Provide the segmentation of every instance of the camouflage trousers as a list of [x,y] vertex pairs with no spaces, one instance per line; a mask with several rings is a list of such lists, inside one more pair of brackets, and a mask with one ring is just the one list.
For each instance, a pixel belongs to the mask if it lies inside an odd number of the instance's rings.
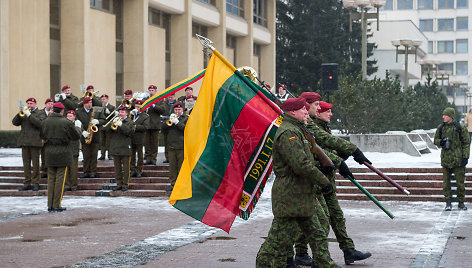
[[259,250],[256,260],[256,267],[260,268],[275,267],[286,267],[287,261],[287,252],[291,249],[293,250],[293,244],[297,234],[301,231],[307,236],[310,246],[315,253],[312,260],[320,267],[337,267],[333,260],[331,259],[328,248],[327,236],[316,217],[315,215],[311,217],[274,217],[269,233],[267,238]]
[[452,199],[451,186],[451,181],[452,173],[454,173],[457,186],[457,199],[462,202],[466,201],[465,200],[465,186],[464,182],[465,178],[465,168],[463,167],[447,168],[443,167],[443,191],[445,199],[448,200]]

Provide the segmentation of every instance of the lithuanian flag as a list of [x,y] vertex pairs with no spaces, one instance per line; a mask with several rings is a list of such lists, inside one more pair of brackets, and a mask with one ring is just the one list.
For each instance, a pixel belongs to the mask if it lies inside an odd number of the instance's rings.
[[272,167],[272,152],[273,138],[280,123],[279,116],[281,112],[268,97],[267,92],[245,77],[230,64],[218,51],[214,50],[208,65],[204,79],[194,108],[187,122],[184,134],[184,161],[169,201],[176,208],[190,216],[210,226],[217,227],[228,233],[237,214],[247,220],[259,197]]

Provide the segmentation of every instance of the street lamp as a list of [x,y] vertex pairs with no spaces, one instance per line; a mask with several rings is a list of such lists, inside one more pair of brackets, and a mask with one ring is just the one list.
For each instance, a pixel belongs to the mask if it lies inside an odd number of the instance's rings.
[[432,76],[432,70],[436,76],[440,62],[435,60],[424,60],[420,62],[417,63],[421,65],[421,79],[423,79],[423,71],[426,71],[426,74],[430,75],[431,78]]
[[[367,19],[377,19],[377,32],[379,29],[379,9],[386,4],[386,0],[343,0],[343,6],[349,10],[350,18],[350,30],[352,33],[352,20],[361,20],[362,38],[362,62],[361,60],[362,68],[362,79],[365,80],[367,75]],[[376,12],[371,13],[367,12],[373,7],[376,8]],[[360,14],[351,12],[358,8],[360,9]]]
[[447,80],[449,86],[449,77],[451,73],[447,71],[443,70],[438,70],[436,73],[436,80],[441,80],[441,89],[444,94],[447,95],[447,94],[444,90],[444,80]]
[[[417,40],[413,40],[403,39],[401,40],[393,40],[391,41],[392,45],[396,47],[396,62],[398,62],[398,54],[404,54],[405,56],[404,79],[404,89],[405,91],[408,87],[408,55],[410,54],[414,54],[415,56],[415,62],[417,62],[417,52],[418,48],[422,43],[422,41]],[[404,47],[404,49],[399,49],[399,45]]]

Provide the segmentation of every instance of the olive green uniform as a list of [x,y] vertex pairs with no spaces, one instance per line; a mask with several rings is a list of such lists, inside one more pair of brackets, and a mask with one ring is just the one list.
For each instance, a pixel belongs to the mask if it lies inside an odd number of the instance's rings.
[[70,140],[78,140],[80,137],[79,133],[76,131],[73,123],[58,113],[54,113],[43,122],[40,135],[44,139],[45,143],[46,165],[48,169],[48,208],[57,208],[61,207],[61,203],[65,179],[66,167],[72,162],[72,152],[70,144]]
[[[85,138],[81,134],[81,140],[83,157],[84,161],[83,166],[83,170],[85,174],[94,175],[96,174],[97,164],[97,159],[99,143],[100,138],[98,133],[94,133],[90,144],[85,144]],[[90,121],[91,115],[92,115],[93,107],[87,112],[84,107],[82,107],[76,111],[76,118],[81,121],[82,125],[82,130],[87,131]],[[105,120],[104,115],[100,112],[94,112],[94,119],[98,119],[99,123],[97,127],[104,124]]]
[[154,104],[145,111],[149,116],[149,126],[145,133],[145,155],[144,155],[146,162],[157,162],[158,144],[159,134],[161,127],[161,117],[165,112],[162,101]]
[[70,110],[75,110],[77,109],[79,104],[79,100],[78,97],[77,97],[71,93],[71,94],[64,99],[63,100],[62,96],[60,97],[59,102],[61,102],[64,106],[65,107],[64,112],[65,113]]
[[[97,107],[101,107],[102,105],[101,99],[97,96],[96,97],[95,93],[92,99],[92,106]],[[81,97],[78,103],[78,104],[77,108],[79,109],[83,107],[83,101],[84,97]]]
[[179,172],[183,162],[184,154],[184,131],[188,118],[186,115],[182,115],[178,118],[179,122],[170,126],[166,124],[163,125],[163,131],[166,136],[167,134],[167,140],[170,174],[169,176],[172,187],[174,186]]
[[[173,106],[177,101],[176,99],[174,102],[170,102],[166,100],[163,102],[164,111],[163,116],[166,116],[168,119],[171,113],[172,115],[173,111]],[[164,143],[165,155],[165,159],[168,160],[168,151],[167,138],[167,134],[165,133],[163,133]],[[167,123],[165,122],[163,122],[163,125]]]
[[[115,177],[118,187],[128,188],[130,176],[130,169],[131,147],[133,133],[135,132],[135,124],[130,118],[126,118],[122,120],[121,119],[122,125],[115,130],[111,130],[110,141],[110,153],[113,157],[115,172]],[[111,127],[112,123],[107,127],[107,129]]]
[[[47,174],[47,170],[45,164],[45,153],[44,146],[42,146],[41,151],[41,158],[40,167],[41,173],[46,175]],[[53,113],[53,109],[51,108],[52,109],[48,112],[44,109],[39,110],[39,112],[38,116],[40,117],[41,121],[45,120],[47,117]]]
[[[72,140],[70,141],[70,145],[72,152],[72,161],[68,166],[66,174],[66,179],[65,188],[73,188],[77,189],[78,187],[78,159],[80,148],[80,139],[76,139],[78,140]],[[81,135],[82,131],[82,129],[74,126],[78,134]]]
[[[39,160],[42,143],[40,135],[41,124],[40,111],[36,108],[28,118],[26,115],[22,117],[18,114],[13,118],[12,123],[15,126],[21,126],[21,128],[17,143],[22,149],[22,154],[24,173],[25,178],[24,182],[24,186],[34,186],[39,187],[40,173],[40,164]],[[31,176],[31,164],[33,167],[33,173]]]
[[[457,185],[457,199],[461,202],[465,202],[465,186],[464,182],[465,176],[465,167],[461,165],[462,159],[469,159],[470,139],[466,126],[460,125],[460,131],[457,130],[454,122],[441,124],[439,125],[436,131],[434,139],[434,144],[442,148],[441,153],[441,165],[443,169],[443,190],[444,196],[447,201],[452,199],[451,186],[451,176],[454,172]],[[449,150],[440,145],[441,138],[449,138],[451,142]],[[442,128],[442,136],[441,134],[440,128]]]
[[259,250],[256,260],[256,267],[286,267],[287,253],[291,248],[300,229],[307,236],[314,255],[314,263],[320,267],[337,267],[331,258],[328,249],[327,234],[315,216],[315,210],[322,209],[317,199],[313,198],[315,186],[318,185],[322,188],[328,185],[329,181],[315,165],[315,161],[311,152],[311,143],[306,139],[302,130],[303,123],[291,116],[286,114],[283,121],[274,138],[273,153],[273,167],[276,177],[272,189],[272,208],[274,219],[268,237]]
[[[101,127],[99,128],[100,138],[100,150],[101,154],[100,158],[105,158],[106,154],[106,151],[109,150],[110,142],[110,130],[106,130],[105,128]],[[102,112],[106,120],[107,117],[110,121],[113,116],[109,114],[113,114],[115,110],[115,106],[112,105],[108,103],[106,106],[101,106],[103,107],[103,111]],[[109,152],[108,155],[110,156]],[[108,108],[108,113],[107,111]]]
[[143,163],[144,165],[143,151],[144,137],[147,130],[149,126],[149,114],[142,112],[138,112],[130,117],[135,122],[136,128],[132,138],[131,157],[131,172],[136,173],[143,174]]

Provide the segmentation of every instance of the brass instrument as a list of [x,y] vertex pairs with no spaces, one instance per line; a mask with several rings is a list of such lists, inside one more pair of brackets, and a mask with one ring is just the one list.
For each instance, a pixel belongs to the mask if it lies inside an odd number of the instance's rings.
[[242,74],[250,79],[251,81],[256,82],[258,75],[257,77],[257,73],[254,68],[253,68],[249,66],[243,66],[236,69]]
[[92,110],[92,112],[89,123],[87,130],[87,131],[89,134],[90,135],[86,138],[85,139],[85,144],[90,144],[92,142],[93,134],[97,132],[98,132],[98,127],[92,124],[93,118],[94,120],[94,115],[95,111]]
[[26,114],[26,112],[27,110],[32,111],[30,110],[32,109],[27,107],[19,111],[19,115],[20,117],[24,117]]
[[118,119],[114,122],[113,123],[110,128],[115,131],[117,130],[118,126],[118,124],[117,123],[121,121],[121,119],[119,116]]
[[172,119],[173,121],[173,119],[178,117],[177,114],[173,113],[172,113],[169,118],[166,122],[167,127],[168,126],[172,126],[173,124]]

